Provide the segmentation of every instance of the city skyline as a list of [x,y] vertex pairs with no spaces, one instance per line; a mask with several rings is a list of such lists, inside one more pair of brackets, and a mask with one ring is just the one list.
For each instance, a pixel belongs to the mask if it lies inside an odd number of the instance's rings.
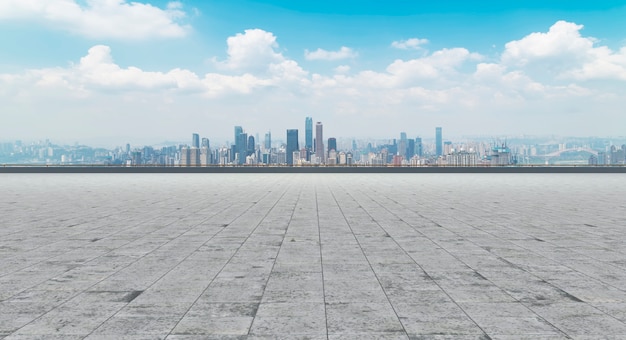
[[63,0],[33,1],[6,0],[0,4],[0,27],[7,33],[0,38],[4,48],[0,60],[0,141],[47,139],[107,146],[122,140],[135,144],[154,144],[169,140],[187,140],[190,127],[217,140],[230,140],[233,124],[251,127],[256,131],[282,131],[300,125],[304,117],[315,117],[315,121],[334,122],[325,128],[326,136],[382,139],[403,130],[426,138],[435,126],[445,126],[448,135],[511,135],[624,136],[626,75],[626,5],[611,0],[584,4],[528,1],[521,5],[491,2],[478,6],[459,1],[443,4],[424,4],[395,0],[384,4],[374,1],[295,3],[280,0],[227,2],[142,0],[92,1]]

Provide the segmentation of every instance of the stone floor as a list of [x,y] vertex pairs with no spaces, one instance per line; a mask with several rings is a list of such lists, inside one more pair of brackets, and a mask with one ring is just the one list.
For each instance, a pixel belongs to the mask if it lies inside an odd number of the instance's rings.
[[563,339],[626,338],[626,174],[180,174],[0,174],[0,338],[15,339],[213,339],[405,339],[409,338],[512,339],[526,338]]

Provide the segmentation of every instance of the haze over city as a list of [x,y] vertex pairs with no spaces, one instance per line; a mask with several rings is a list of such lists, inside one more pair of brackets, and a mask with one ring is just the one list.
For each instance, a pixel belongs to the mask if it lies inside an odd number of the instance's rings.
[[295,3],[284,1],[90,1],[58,0],[42,2],[7,0],[0,2],[0,23],[2,51],[0,55],[0,141],[50,139],[59,142],[112,146],[122,143],[147,144],[188,140],[189,132],[198,132],[214,140],[232,141],[232,126],[239,125],[260,134],[272,129],[278,135],[291,128],[301,128],[304,116],[327,122],[325,134],[342,138],[389,138],[404,130],[410,135],[432,137],[433,126],[445,126],[447,136],[479,135],[516,136],[520,135],[623,136],[626,79],[625,6],[616,0],[585,3],[524,1],[523,6],[497,2],[484,2],[478,6],[455,0],[442,4],[395,1],[384,2],[326,1]]

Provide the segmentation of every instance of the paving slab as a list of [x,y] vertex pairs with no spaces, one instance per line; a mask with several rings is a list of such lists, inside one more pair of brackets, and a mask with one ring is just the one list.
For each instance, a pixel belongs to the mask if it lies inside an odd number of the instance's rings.
[[625,174],[309,174],[301,173],[279,174],[0,174],[0,339],[480,339],[626,339],[626,232],[624,216]]

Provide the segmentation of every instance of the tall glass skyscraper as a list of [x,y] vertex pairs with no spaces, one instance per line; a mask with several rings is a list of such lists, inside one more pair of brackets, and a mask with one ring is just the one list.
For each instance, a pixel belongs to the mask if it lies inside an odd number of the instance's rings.
[[306,117],[305,120],[305,148],[310,151],[313,149],[313,128],[312,117]]
[[436,156],[442,156],[443,154],[443,145],[442,132],[442,128],[440,127],[436,127]]
[[287,132],[287,140],[286,155],[286,159],[287,165],[293,165],[294,162],[293,157],[293,153],[299,150],[298,135],[298,130],[296,129],[288,129]]
[[337,145],[336,138],[332,138],[332,137],[328,139],[328,151],[329,153],[332,149],[333,150],[337,151]]
[[315,146],[316,152],[316,156],[318,160],[319,163],[321,164],[325,163],[324,151],[323,138],[323,126],[321,122],[317,122],[316,125],[316,148]]
[[240,145],[239,143],[240,141],[240,136],[243,132],[243,128],[240,126],[235,126],[234,129],[234,143],[235,147],[233,151],[232,149],[233,154],[237,154],[240,150],[242,145],[245,149],[245,143]]
[[270,150],[271,148],[271,131],[268,131],[265,135],[265,140],[264,145],[266,150]]
[[193,133],[192,138],[192,147],[197,148],[199,148],[200,144],[200,141],[199,134],[195,133]]

